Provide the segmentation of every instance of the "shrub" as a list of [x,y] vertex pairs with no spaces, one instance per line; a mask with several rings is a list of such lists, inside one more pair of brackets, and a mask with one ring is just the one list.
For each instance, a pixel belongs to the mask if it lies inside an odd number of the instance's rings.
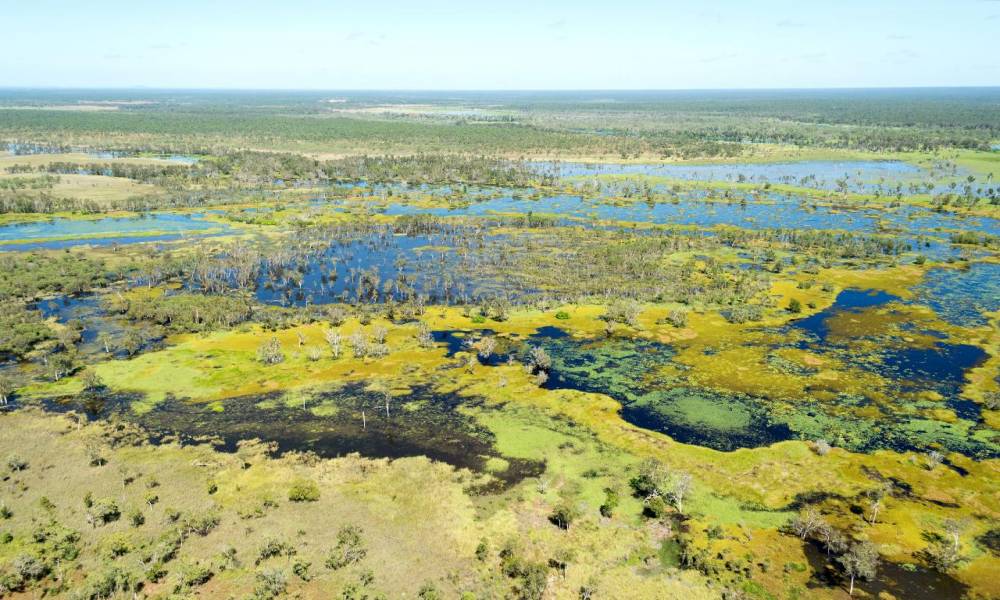
[[287,577],[282,569],[266,569],[257,573],[253,596],[253,600],[269,600],[280,596],[284,594],[287,588]]
[[259,361],[268,365],[278,364],[284,361],[285,357],[281,349],[280,343],[276,337],[271,337],[258,348],[257,355]]
[[279,556],[292,556],[297,553],[296,549],[289,543],[273,538],[267,538],[257,553],[256,564],[259,564],[267,559]]
[[367,552],[363,545],[361,537],[363,532],[360,527],[351,525],[343,527],[338,531],[337,538],[337,543],[334,549],[330,553],[326,561],[326,566],[331,569],[336,570],[358,562],[366,556]]
[[610,518],[619,504],[620,500],[618,491],[616,489],[608,487],[610,488],[605,488],[605,500],[600,507],[600,512],[602,516]]
[[579,510],[571,500],[566,500],[559,503],[554,509],[548,518],[552,523],[561,529],[566,530],[579,515]]
[[318,485],[313,481],[306,479],[299,479],[293,483],[288,492],[288,499],[293,502],[314,502],[320,499],[320,491]]
[[133,527],[138,527],[142,526],[145,522],[145,517],[141,510],[135,509],[129,513],[129,521]]
[[28,468],[29,464],[27,460],[17,454],[13,454],[8,457],[7,462],[8,468],[12,471],[19,472],[24,470]]
[[111,499],[105,498],[94,501],[92,505],[87,512],[88,519],[94,527],[116,521],[120,518],[121,513],[116,502]]
[[791,313],[797,314],[802,312],[802,306],[800,301],[796,298],[792,298],[789,302],[787,310]]
[[686,327],[688,322],[688,312],[681,310],[671,310],[666,317],[667,322],[673,326],[679,328]]
[[566,320],[570,319],[570,314],[565,311],[559,311],[555,314],[555,318],[561,320]]
[[185,534],[193,533],[201,536],[206,536],[220,524],[220,517],[216,514],[212,512],[201,513],[203,514],[191,515],[185,518],[181,528]]
[[616,300],[609,304],[603,317],[606,321],[614,323],[622,323],[634,327],[638,326],[638,318],[641,312],[641,307],[637,302],[625,300]]
[[733,307],[727,311],[724,316],[730,322],[736,324],[740,324],[753,321],[760,321],[763,317],[763,310],[761,306],[756,304],[741,304]]

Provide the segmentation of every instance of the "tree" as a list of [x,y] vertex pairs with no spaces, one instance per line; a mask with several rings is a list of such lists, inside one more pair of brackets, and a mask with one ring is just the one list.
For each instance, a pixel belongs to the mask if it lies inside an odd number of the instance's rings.
[[692,485],[692,477],[689,473],[679,472],[674,475],[671,479],[668,494],[672,501],[678,513],[683,514],[683,501],[685,496],[691,491]]
[[122,348],[127,352],[128,356],[132,356],[138,352],[142,348],[143,340],[141,336],[134,330],[129,330],[124,337],[122,344]]
[[340,357],[342,342],[342,337],[338,331],[334,330],[326,330],[324,334],[326,340],[330,348],[332,354],[335,359]]
[[270,365],[277,364],[283,362],[285,358],[278,339],[272,336],[269,340],[265,341],[258,349],[257,354],[258,360],[265,364]]
[[826,524],[820,513],[814,507],[807,507],[794,518],[789,524],[790,529],[804,541],[815,532]]
[[832,553],[839,553],[845,551],[847,543],[845,537],[836,528],[829,524],[824,522],[819,527],[816,531],[816,536],[823,544],[826,550],[828,556]]
[[931,534],[932,542],[922,553],[927,562],[938,571],[947,572],[959,565],[967,559],[961,554],[960,537],[967,526],[967,521],[956,519],[946,519],[941,523],[944,535],[936,534]]
[[870,516],[868,520],[870,525],[874,525],[876,521],[885,497],[891,494],[892,486],[891,482],[885,482],[867,493],[869,500]]
[[6,406],[15,389],[15,384],[11,379],[5,376],[0,376],[0,405]]
[[853,595],[855,579],[859,578],[870,580],[875,577],[877,569],[879,557],[877,548],[870,542],[864,541],[852,545],[848,551],[838,559],[842,566],[845,574],[850,579],[849,590],[849,595]]

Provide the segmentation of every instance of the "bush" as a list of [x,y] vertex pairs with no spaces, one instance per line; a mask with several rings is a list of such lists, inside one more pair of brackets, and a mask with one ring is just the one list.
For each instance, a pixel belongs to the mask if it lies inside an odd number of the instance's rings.
[[792,298],[789,302],[787,311],[788,310],[790,313],[797,314],[802,312],[802,306],[800,301],[796,298]]
[[363,532],[360,527],[351,525],[343,527],[338,531],[337,538],[337,544],[328,557],[325,565],[332,570],[336,570],[360,561],[366,556],[367,552],[363,545],[361,537]]
[[87,510],[88,519],[93,526],[104,525],[118,520],[121,515],[120,509],[114,500],[105,498],[94,501],[90,508]]
[[641,307],[636,301],[616,300],[606,307],[606,312],[602,318],[611,323],[622,323],[634,327],[638,327],[638,318],[641,312]]
[[268,341],[264,342],[258,349],[257,356],[259,361],[268,365],[278,364],[284,361],[285,357],[281,349],[280,343],[276,337],[271,337]]
[[29,464],[27,460],[17,454],[13,454],[8,457],[7,462],[8,468],[12,471],[19,472],[28,468]]
[[258,555],[255,564],[259,564],[267,559],[279,556],[292,556],[297,553],[296,549],[289,543],[273,538],[268,538],[258,551]]
[[760,321],[763,317],[763,309],[760,305],[752,304],[743,304],[730,308],[724,315],[729,322],[736,324],[740,324],[755,321]]
[[294,482],[290,488],[288,494],[288,499],[293,502],[314,502],[319,500],[320,496],[320,491],[318,485],[313,481],[306,479],[301,479]]
[[549,517],[550,522],[564,530],[568,529],[572,522],[579,517],[579,510],[571,500],[565,500],[557,505]]
[[620,500],[618,491],[613,488],[605,488],[605,500],[599,508],[601,515],[608,518],[612,517],[615,510],[619,504]]
[[678,310],[671,310],[666,317],[667,322],[673,326],[679,328],[686,327],[688,322],[688,314],[686,311]]
[[145,522],[145,517],[141,510],[135,509],[129,513],[129,521],[133,527],[138,527],[142,526]]
[[210,512],[201,514],[189,516],[185,518],[181,528],[185,534],[193,533],[202,536],[206,536],[220,524],[220,519],[217,514]]
[[254,600],[269,600],[280,596],[284,594],[287,588],[287,577],[282,569],[267,569],[257,573],[253,596]]
[[559,311],[555,314],[555,318],[561,320],[566,320],[570,319],[570,314],[565,311]]

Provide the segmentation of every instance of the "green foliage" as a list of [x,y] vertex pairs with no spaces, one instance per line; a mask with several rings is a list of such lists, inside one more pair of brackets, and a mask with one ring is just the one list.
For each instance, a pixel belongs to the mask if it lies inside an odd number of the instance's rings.
[[271,558],[279,556],[294,556],[297,552],[294,546],[287,542],[274,538],[267,538],[258,551],[255,564],[259,564]]
[[367,551],[363,545],[361,528],[353,525],[349,525],[341,528],[338,532],[336,545],[330,552],[325,563],[328,569],[336,570],[358,562],[365,558]]
[[87,519],[93,526],[104,525],[118,520],[121,515],[117,502],[110,498],[102,498],[93,501],[92,505],[87,509]]
[[288,499],[293,502],[314,502],[319,500],[320,496],[320,491],[318,486],[314,481],[305,479],[299,479],[292,483],[288,493]]
[[272,337],[260,345],[258,349],[257,356],[259,361],[265,364],[270,365],[281,363],[286,359],[281,349],[280,343],[276,337]]
[[620,502],[620,496],[618,490],[612,487],[609,487],[604,489],[605,495],[605,499],[599,509],[601,515],[608,518],[612,517]]

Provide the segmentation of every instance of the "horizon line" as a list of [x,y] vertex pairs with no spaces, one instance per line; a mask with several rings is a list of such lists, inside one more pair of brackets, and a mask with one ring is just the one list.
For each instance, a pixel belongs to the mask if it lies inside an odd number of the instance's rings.
[[1000,83],[988,85],[923,85],[881,86],[744,87],[636,88],[393,88],[389,87],[360,88],[228,87],[163,87],[142,85],[138,86],[66,86],[44,85],[0,85],[0,90],[7,91],[155,91],[250,92],[313,92],[348,93],[371,92],[455,92],[526,93],[588,92],[684,92],[767,91],[854,91],[877,90],[947,90],[976,89],[981,90],[1000,89]]

